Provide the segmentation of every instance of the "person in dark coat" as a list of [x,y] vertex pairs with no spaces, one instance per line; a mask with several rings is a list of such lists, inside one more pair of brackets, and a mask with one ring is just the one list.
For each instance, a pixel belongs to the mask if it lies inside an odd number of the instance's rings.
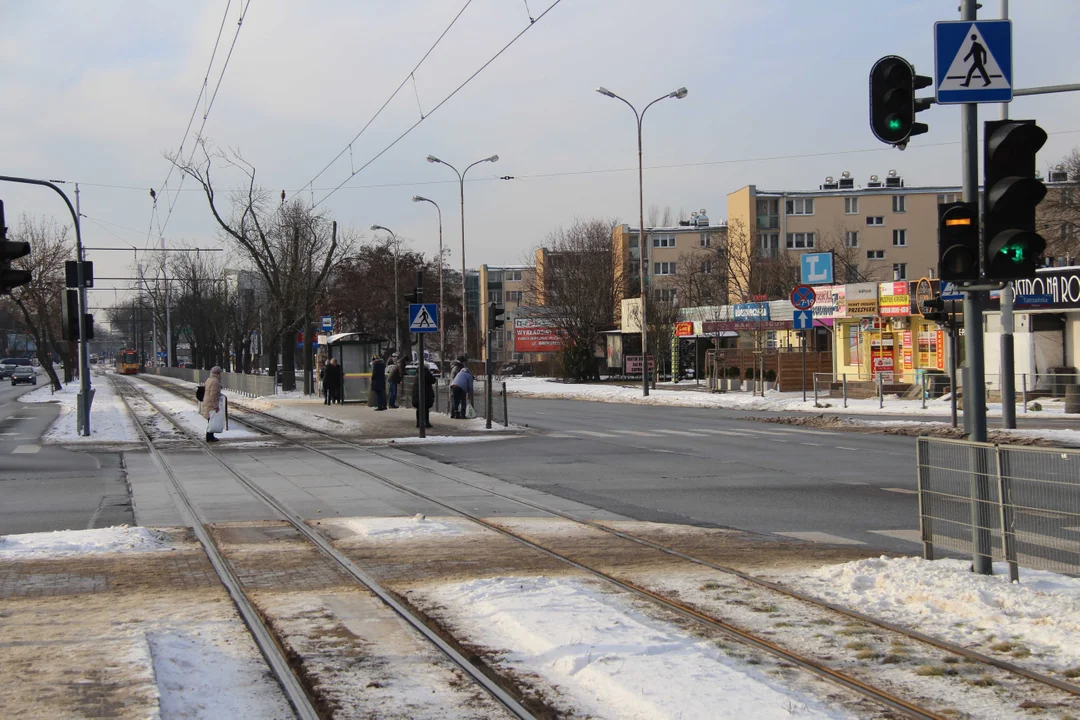
[[417,381],[413,384],[412,393],[412,402],[416,410],[416,427],[420,428],[421,418],[421,411],[419,395],[420,383],[424,382],[425,404],[422,410],[424,426],[428,429],[432,427],[429,416],[431,408],[434,404],[436,391],[435,386],[435,379],[426,363],[421,361],[418,367]]
[[340,366],[336,364],[336,359],[330,359],[324,368],[323,373],[323,383],[326,396],[325,404],[334,404],[338,400],[340,381]]
[[380,357],[376,356],[372,358],[371,379],[371,386],[376,396],[376,406],[375,410],[382,411],[387,409],[386,398],[386,382],[385,361]]
[[389,387],[389,407],[393,409],[398,409],[397,398],[400,384],[403,380],[403,370],[400,362],[395,361],[391,363],[387,376]]

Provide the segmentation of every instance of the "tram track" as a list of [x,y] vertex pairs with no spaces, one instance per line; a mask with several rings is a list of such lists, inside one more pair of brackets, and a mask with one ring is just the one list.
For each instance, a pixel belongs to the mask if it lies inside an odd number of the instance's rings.
[[[963,658],[1072,695],[1080,695],[1080,688],[1034,671],[889,623],[814,598],[777,584],[678,550],[622,530],[606,526],[600,522],[575,518],[571,514],[458,478],[420,463],[402,459],[377,447],[349,441],[251,407],[234,404],[242,415],[233,417],[252,429],[320,455],[409,495],[434,504],[588,575],[737,641],[772,655],[905,716],[916,718],[943,718],[949,716],[926,707],[817,659],[796,652],[777,641],[763,636],[692,605],[577,559],[427,493],[413,489],[382,474],[343,459],[326,449],[252,421],[251,416],[341,445],[353,448],[519,504],[563,520],[578,524],[682,561],[728,575],[766,592],[779,594],[824,612],[839,615]],[[152,383],[159,387],[173,389],[164,383]]]

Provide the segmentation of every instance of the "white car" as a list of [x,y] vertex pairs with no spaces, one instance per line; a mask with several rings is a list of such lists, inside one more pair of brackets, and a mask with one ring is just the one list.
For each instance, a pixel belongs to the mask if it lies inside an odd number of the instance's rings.
[[[405,368],[405,372],[407,376],[416,376],[418,366],[416,362],[407,364]],[[427,366],[432,376],[438,378],[441,374],[439,367],[435,363],[428,361]]]

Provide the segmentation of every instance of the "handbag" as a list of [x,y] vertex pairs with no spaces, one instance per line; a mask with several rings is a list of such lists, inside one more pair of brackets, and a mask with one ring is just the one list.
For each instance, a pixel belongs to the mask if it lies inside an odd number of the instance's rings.
[[472,403],[468,403],[466,409],[466,419],[475,419],[477,416],[477,414]]
[[201,403],[204,399],[205,395],[205,386],[201,385],[198,385],[195,392],[195,396],[197,401]]

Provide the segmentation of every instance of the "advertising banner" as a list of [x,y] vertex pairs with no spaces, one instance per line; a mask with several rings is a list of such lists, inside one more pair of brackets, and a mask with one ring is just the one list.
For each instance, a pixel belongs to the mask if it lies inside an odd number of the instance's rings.
[[883,382],[888,383],[894,382],[895,374],[895,360],[892,336],[887,336],[883,338],[871,340],[871,353],[872,373],[874,378],[880,375]]
[[844,286],[845,290],[845,316],[849,318],[871,316],[876,316],[878,312],[878,283],[864,283],[848,284]]
[[936,332],[937,336],[936,352],[937,366],[937,370],[944,370],[945,366],[945,350],[944,331],[939,330]]
[[[628,375],[642,374],[642,356],[638,355],[627,355],[625,358],[625,373]],[[651,374],[655,369],[655,356],[649,355],[649,370]]]
[[707,335],[730,331],[771,331],[792,329],[792,321],[779,321],[768,320],[764,321],[706,321],[702,323],[702,332]]
[[911,298],[909,292],[909,285],[907,281],[898,281],[879,284],[879,294],[880,316],[885,317],[892,317],[911,316]]
[[770,320],[770,306],[766,303],[745,303],[743,304],[735,304],[733,307],[735,320],[752,321],[766,321]]
[[694,335],[693,326],[693,322],[677,322],[675,326],[675,337],[684,337]]
[[817,320],[833,319],[838,317],[839,298],[844,295],[844,286],[822,286],[814,288],[816,297],[816,300],[812,310],[813,317]]
[[903,366],[905,370],[910,370],[914,368],[914,363],[912,341],[912,331],[909,330],[902,333],[902,348]]
[[519,318],[514,320],[514,342],[515,352],[522,353],[544,353],[561,351],[565,345],[565,333],[548,320],[531,318]]

